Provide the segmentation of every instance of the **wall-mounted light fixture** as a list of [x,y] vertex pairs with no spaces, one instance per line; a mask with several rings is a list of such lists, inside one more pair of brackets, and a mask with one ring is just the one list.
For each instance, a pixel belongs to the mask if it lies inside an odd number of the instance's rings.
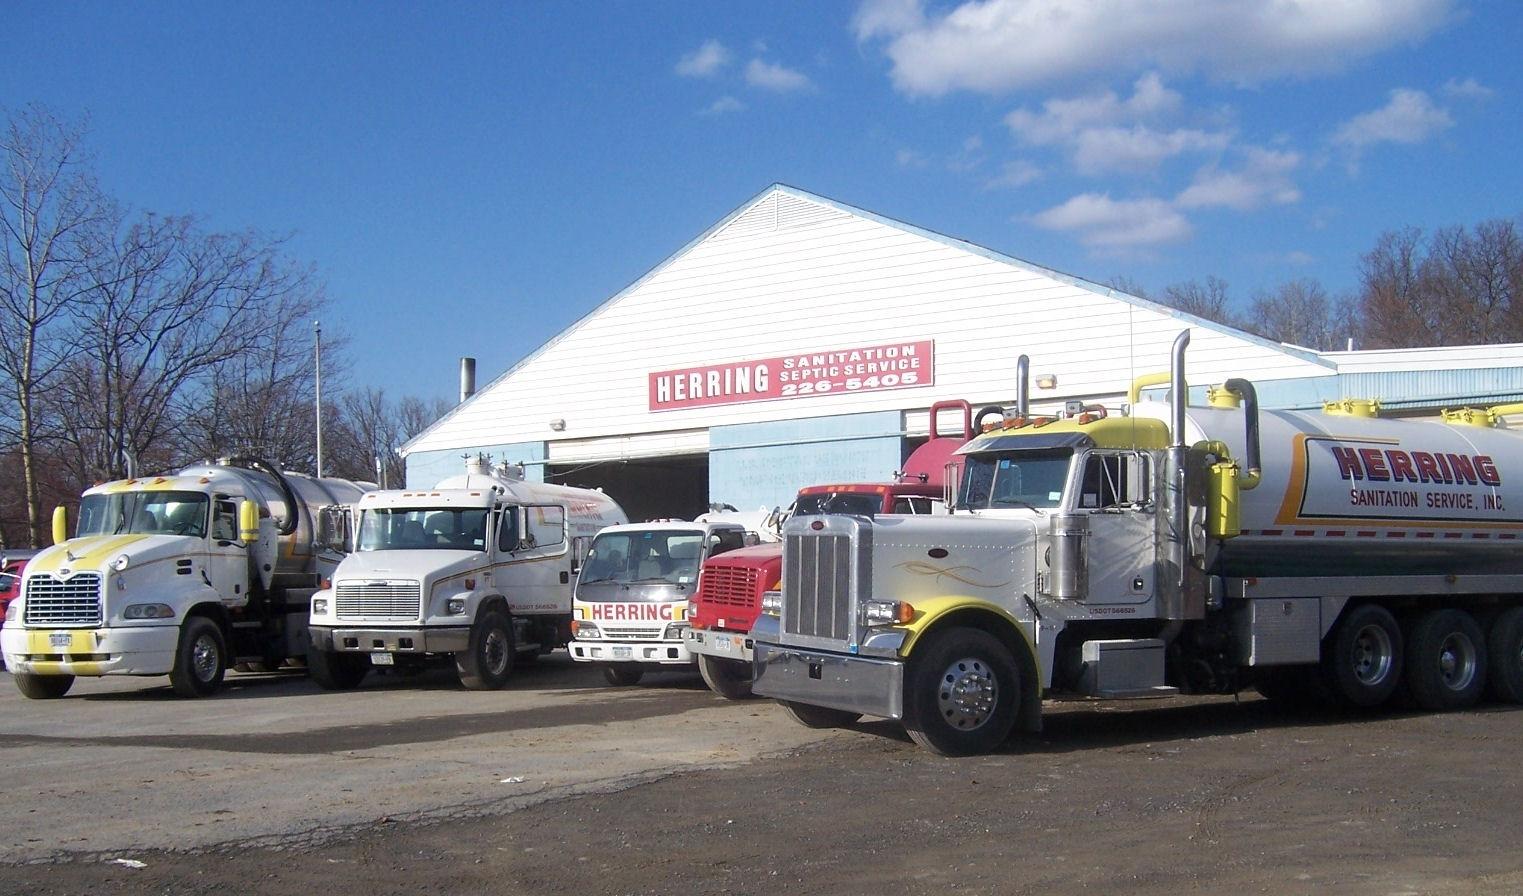
[[565,420],[561,418],[556,418],[549,421],[549,426],[552,431],[561,432],[565,430],[566,426]]
[[1036,385],[1038,389],[1048,390],[1056,388],[1057,382],[1057,378],[1055,374],[1047,373],[1036,375],[1034,379]]

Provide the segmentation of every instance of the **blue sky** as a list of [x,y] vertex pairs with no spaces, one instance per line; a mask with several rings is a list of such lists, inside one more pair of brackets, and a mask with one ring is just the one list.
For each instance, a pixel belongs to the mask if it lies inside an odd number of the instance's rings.
[[1043,0],[714,3],[8,3],[4,5],[8,36],[0,61],[0,108],[39,101],[66,118],[85,118],[105,188],[139,210],[200,215],[209,227],[290,234],[289,254],[317,268],[333,305],[323,329],[348,334],[355,365],[349,385],[382,386],[390,396],[453,397],[458,356],[476,356],[485,383],[650,269],[770,183],[781,182],[1094,281],[1126,276],[1154,293],[1185,279],[1225,278],[1237,303],[1293,277],[1314,277],[1335,294],[1357,288],[1359,258],[1385,229],[1448,226],[1523,214],[1522,3],[1451,0],[1229,0],[1145,4],[1108,0]]

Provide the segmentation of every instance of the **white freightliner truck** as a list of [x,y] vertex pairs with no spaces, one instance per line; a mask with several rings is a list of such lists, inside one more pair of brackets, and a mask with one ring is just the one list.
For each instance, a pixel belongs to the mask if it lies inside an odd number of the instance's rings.
[[[783,586],[755,627],[755,693],[778,698],[803,725],[840,726],[866,714],[900,720],[918,744],[945,755],[987,752],[1016,730],[1039,731],[1043,696],[1124,697],[1182,692],[1229,693],[1254,685],[1270,697],[1313,697],[1352,707],[1382,706],[1399,690],[1421,709],[1470,706],[1487,689],[1500,701],[1523,702],[1523,436],[1500,424],[1508,408],[1448,413],[1443,421],[1379,420],[1371,402],[1345,401],[1317,413],[1259,411],[1252,383],[1235,378],[1209,391],[1209,406],[1190,406],[1185,375],[1186,330],[1176,341],[1171,372],[1138,378],[1125,416],[1074,403],[1058,417],[1031,417],[1025,409],[960,449],[965,463],[951,517],[815,517],[792,520],[785,528]],[[1138,400],[1143,388],[1169,382],[1169,403]]]
[[316,594],[311,604],[309,669],[319,685],[331,689],[355,688],[373,666],[416,670],[431,656],[452,655],[462,684],[471,689],[496,689],[506,684],[515,662],[566,644],[571,613],[573,580],[596,532],[627,520],[619,505],[600,491],[528,482],[509,464],[492,469],[483,458],[473,458],[464,475],[447,478],[432,489],[371,491],[356,502],[355,549],[333,572],[332,587]]
[[308,599],[337,564],[343,549],[341,506],[358,499],[363,487],[350,481],[288,473],[258,459],[238,457],[181,469],[178,474],[110,482],[90,488],[82,496],[76,536],[68,539],[66,514],[61,506],[54,514],[54,546],[39,552],[27,566],[22,597],[11,604],[0,637],[6,661],[22,694],[36,699],[63,697],[78,676],[168,674],[175,691],[186,696],[208,695],[219,688],[228,667],[236,663],[274,669],[287,659],[306,656]]
[[573,660],[600,665],[608,682],[619,687],[637,684],[647,669],[693,668],[695,659],[686,642],[688,600],[695,592],[701,568],[707,559],[745,546],[746,529],[734,522],[661,521],[608,527],[596,536],[575,588],[572,625],[573,639],[567,648]]

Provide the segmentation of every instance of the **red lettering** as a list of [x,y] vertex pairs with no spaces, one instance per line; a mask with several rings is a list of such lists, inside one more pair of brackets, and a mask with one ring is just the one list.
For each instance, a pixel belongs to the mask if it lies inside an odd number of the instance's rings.
[[1387,481],[1391,478],[1382,453],[1379,449],[1359,449],[1358,453],[1363,463],[1369,479],[1373,481]]
[[1444,482],[1445,478],[1440,474],[1435,456],[1427,452],[1413,452],[1412,457],[1416,464],[1419,477],[1421,482]]
[[1456,483],[1463,479],[1466,483],[1474,485],[1478,482],[1475,469],[1471,462],[1470,458],[1462,455],[1447,454],[1446,457],[1453,471],[1453,478]]
[[1483,455],[1475,457],[1476,470],[1481,482],[1486,485],[1495,487],[1501,485],[1501,478],[1498,470],[1490,456]]
[[1386,451],[1386,456],[1389,462],[1392,480],[1417,482],[1418,478],[1413,466],[1411,458],[1405,451],[1395,450]]
[[1338,464],[1340,476],[1346,480],[1362,480],[1364,477],[1357,453],[1352,449],[1340,446],[1332,446],[1331,451]]

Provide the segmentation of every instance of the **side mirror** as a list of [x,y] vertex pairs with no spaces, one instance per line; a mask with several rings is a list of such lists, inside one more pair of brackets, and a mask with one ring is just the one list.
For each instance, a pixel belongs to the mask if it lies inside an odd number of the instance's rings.
[[67,508],[62,505],[55,507],[52,519],[52,536],[54,545],[61,544],[68,540],[68,523]]
[[255,502],[245,498],[239,505],[239,540],[245,544],[251,544],[257,541],[259,537],[259,519],[258,508]]

